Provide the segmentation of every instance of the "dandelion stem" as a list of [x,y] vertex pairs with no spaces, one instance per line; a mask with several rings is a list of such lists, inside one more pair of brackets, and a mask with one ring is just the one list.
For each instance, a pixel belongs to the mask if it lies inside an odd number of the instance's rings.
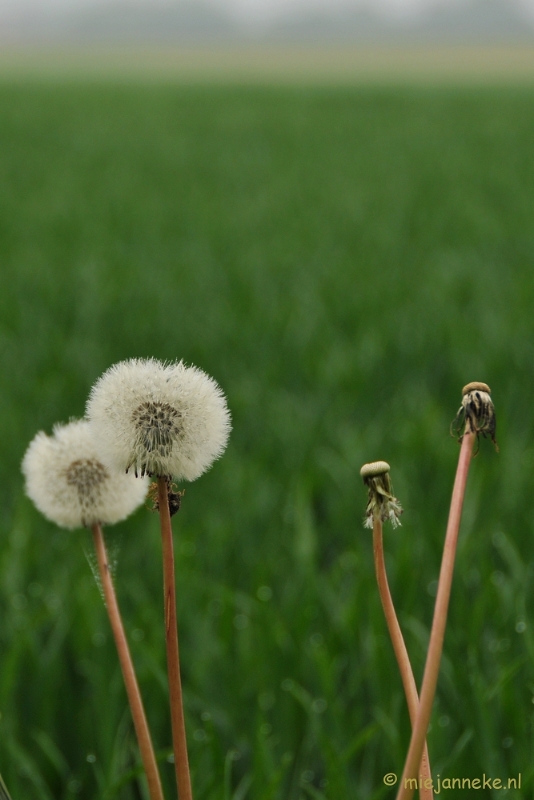
[[454,566],[455,555],[467,478],[476,434],[468,426],[463,436],[452,496],[441,566],[433,620],[421,691],[419,709],[413,730],[410,745],[396,800],[411,800],[414,788],[408,780],[417,778],[417,771],[420,763],[434,699],[444,638]]
[[[396,614],[387,579],[383,547],[382,522],[379,516],[375,514],[373,528],[373,545],[376,574],[380,597],[395,655],[398,665],[406,697],[412,727],[414,726],[419,706],[419,700],[416,685],[407,650]],[[425,741],[420,772],[422,784],[419,791],[421,800],[432,800],[433,794],[430,782],[431,774],[427,746]]]
[[136,676],[123,625],[110,571],[109,563],[103,534],[100,524],[93,524],[92,529],[94,542],[106,605],[111,626],[117,649],[138,742],[141,756],[147,778],[150,800],[164,800],[164,796],[148,725]]
[[176,602],[174,562],[172,528],[169,507],[167,478],[160,476],[157,481],[158,489],[158,503],[161,527],[163,554],[165,626],[172,734],[176,776],[179,800],[192,800],[192,793],[188,759],[180,673]]

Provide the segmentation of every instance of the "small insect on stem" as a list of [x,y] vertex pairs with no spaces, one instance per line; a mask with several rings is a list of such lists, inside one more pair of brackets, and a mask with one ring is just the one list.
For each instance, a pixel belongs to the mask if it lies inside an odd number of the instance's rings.
[[[170,477],[165,480],[167,480],[169,513],[172,518],[180,509],[182,497],[184,496],[185,490],[180,491],[172,481]],[[158,486],[156,482],[154,482],[150,485],[147,497],[152,501],[152,506],[149,510],[156,512],[159,511]]]
[[477,446],[480,434],[485,438],[489,437],[497,450],[499,449],[495,438],[496,422],[495,409],[490,395],[491,391],[487,384],[480,382],[472,382],[464,386],[462,392],[463,396],[461,405],[454,420],[451,424],[451,435],[458,437],[458,442],[461,442],[465,433],[475,433],[477,437]]

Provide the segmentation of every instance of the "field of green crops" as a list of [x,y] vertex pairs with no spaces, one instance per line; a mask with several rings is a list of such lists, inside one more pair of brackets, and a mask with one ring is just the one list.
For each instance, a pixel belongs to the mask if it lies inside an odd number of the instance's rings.
[[[113,641],[93,570],[90,533],[61,531],[41,517],[25,496],[19,463],[34,433],[83,414],[90,386],[111,363],[134,356],[185,360],[214,376],[226,393],[234,422],[228,450],[207,474],[188,486],[175,526],[181,657],[195,800],[377,800],[396,794],[382,782],[385,773],[401,772],[410,734],[407,711],[374,580],[371,535],[361,526],[366,497],[358,472],[365,460],[389,460],[394,488],[405,509],[402,528],[384,531],[390,582],[418,682],[422,674],[458,445],[448,432],[466,382],[479,379],[490,384],[497,409],[499,454],[484,440],[470,474],[439,685],[429,739],[432,773],[442,777],[522,777],[521,792],[478,790],[477,798],[531,797],[534,790],[534,402],[534,89],[180,86],[52,83],[0,85],[0,770],[14,800],[145,800],[138,755]],[[175,798],[166,680],[158,517],[144,508],[106,534],[114,558],[116,584],[169,799]],[[466,798],[466,791],[450,790],[446,797]]]

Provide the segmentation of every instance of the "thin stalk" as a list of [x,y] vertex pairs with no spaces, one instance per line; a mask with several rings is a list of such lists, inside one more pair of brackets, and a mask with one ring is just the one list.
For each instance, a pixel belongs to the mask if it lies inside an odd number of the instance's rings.
[[12,800],[6,787],[1,775],[0,776],[0,800]]
[[[380,597],[395,655],[398,665],[406,697],[410,719],[413,729],[419,707],[419,699],[415,681],[408,654],[395,610],[387,579],[383,547],[382,522],[379,515],[375,515],[373,523],[373,545],[376,574]],[[432,800],[434,795],[431,786],[432,779],[427,746],[425,741],[420,768],[421,783],[419,793],[421,800]]]
[[145,771],[148,785],[150,800],[164,800],[159,772],[141,696],[119,609],[111,575],[105,542],[100,524],[93,524],[92,529],[93,537],[106,605],[111,626],[117,649],[140,751],[141,757]]
[[410,745],[396,800],[411,800],[415,786],[408,784],[409,779],[418,778],[417,771],[420,763],[432,709],[436,688],[443,645],[454,567],[455,556],[466,484],[476,434],[469,430],[464,433],[461,446],[458,465],[453,490],[440,573],[429,645],[421,689],[419,709],[412,733]]
[[176,778],[178,790],[179,800],[192,800],[192,792],[187,750],[186,736],[180,673],[176,600],[173,542],[168,496],[168,485],[166,477],[158,477],[158,503],[161,527],[163,555],[165,628],[170,701],[171,721]]

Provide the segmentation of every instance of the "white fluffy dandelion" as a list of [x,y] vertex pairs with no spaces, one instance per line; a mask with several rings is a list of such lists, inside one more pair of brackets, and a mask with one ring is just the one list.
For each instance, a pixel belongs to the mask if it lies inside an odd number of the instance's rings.
[[113,524],[129,516],[145,499],[149,481],[115,471],[104,465],[94,439],[91,424],[86,420],[77,420],[64,425],[55,425],[52,437],[40,431],[30,443],[21,466],[26,479],[26,492],[43,515],[60,526],[71,529],[98,524]]
[[134,470],[135,474],[175,477],[192,481],[206,471],[225,449],[231,427],[229,413],[224,394],[216,382],[197,367],[187,367],[182,363],[165,364],[155,359],[133,359],[118,363],[109,368],[93,387],[87,406],[87,415],[93,425],[102,454],[106,461],[122,471]]

